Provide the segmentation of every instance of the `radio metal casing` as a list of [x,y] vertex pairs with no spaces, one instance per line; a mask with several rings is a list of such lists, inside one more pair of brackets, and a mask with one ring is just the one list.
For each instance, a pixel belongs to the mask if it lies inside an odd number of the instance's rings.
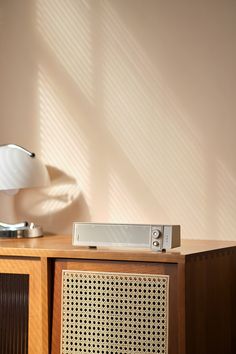
[[154,251],[159,251],[166,250],[180,246],[180,225],[160,225],[138,224],[124,224],[102,223],[89,223],[73,222],[72,239],[72,244],[75,246],[102,247],[115,247],[138,248],[150,249]]

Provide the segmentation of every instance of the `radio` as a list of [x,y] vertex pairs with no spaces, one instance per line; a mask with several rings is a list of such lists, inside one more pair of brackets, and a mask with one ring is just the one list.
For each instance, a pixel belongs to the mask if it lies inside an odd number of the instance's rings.
[[113,247],[142,248],[153,250],[151,251],[162,251],[180,246],[180,225],[165,225],[133,224],[123,224],[101,223],[89,223],[73,222],[72,239],[72,244],[75,246],[102,247]]

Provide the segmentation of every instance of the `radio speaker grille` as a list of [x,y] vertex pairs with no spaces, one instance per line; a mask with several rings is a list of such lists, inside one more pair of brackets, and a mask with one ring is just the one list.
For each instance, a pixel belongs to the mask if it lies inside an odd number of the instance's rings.
[[73,271],[63,271],[62,290],[62,319],[61,354],[87,353],[108,354],[143,354],[147,353],[168,354],[168,308],[169,276],[163,275],[156,275],[117,273],[104,273]]

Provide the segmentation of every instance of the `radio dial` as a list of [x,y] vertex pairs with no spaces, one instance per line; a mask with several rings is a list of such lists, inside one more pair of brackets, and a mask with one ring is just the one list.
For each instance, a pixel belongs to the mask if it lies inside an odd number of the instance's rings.
[[154,230],[152,233],[152,235],[154,239],[158,239],[161,235],[161,231],[157,229],[158,230]]

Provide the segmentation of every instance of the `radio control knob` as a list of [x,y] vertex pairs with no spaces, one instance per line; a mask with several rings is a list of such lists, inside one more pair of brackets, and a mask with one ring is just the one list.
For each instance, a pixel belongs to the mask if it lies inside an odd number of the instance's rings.
[[154,241],[153,244],[154,247],[158,247],[159,246],[159,242],[158,241]]
[[154,239],[158,239],[161,235],[161,231],[157,229],[152,232],[152,236]]

